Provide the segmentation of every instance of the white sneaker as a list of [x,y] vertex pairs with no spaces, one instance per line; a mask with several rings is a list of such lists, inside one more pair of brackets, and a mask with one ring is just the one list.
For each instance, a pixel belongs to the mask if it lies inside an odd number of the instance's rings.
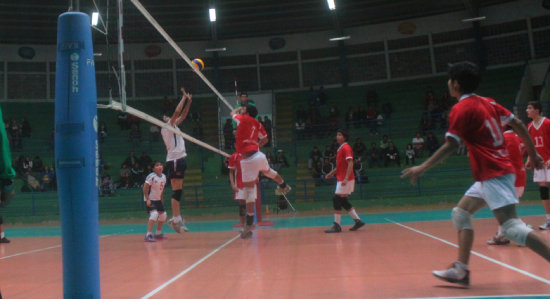
[[547,219],[545,223],[543,225],[539,226],[539,229],[542,230],[550,230],[550,219]]
[[181,233],[182,227],[178,220],[178,222],[175,221],[174,218],[170,218],[167,223],[172,229],[178,233]]
[[242,232],[241,233],[241,238],[245,239],[248,238],[252,237],[253,234],[252,231],[255,227],[254,223],[253,225],[245,225]]
[[182,220],[180,228],[182,230],[185,232],[189,232],[189,230],[187,226],[185,225],[185,221],[182,217]]
[[445,270],[437,270],[432,272],[434,276],[440,279],[448,282],[460,284],[465,286],[469,286],[469,270],[462,269],[459,265],[455,262],[451,267]]

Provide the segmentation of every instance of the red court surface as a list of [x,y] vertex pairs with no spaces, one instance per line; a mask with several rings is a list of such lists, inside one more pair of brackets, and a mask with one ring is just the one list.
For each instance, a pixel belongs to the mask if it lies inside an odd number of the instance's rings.
[[[431,271],[445,268],[456,259],[457,249],[447,242],[456,243],[456,232],[450,221],[375,224],[367,225],[357,232],[344,231],[340,234],[325,234],[322,227],[256,230],[252,239],[239,239],[236,231],[191,233],[183,235],[169,234],[170,239],[152,243],[143,243],[143,234],[103,236],[100,240],[101,292],[103,298],[388,298],[486,296],[504,297],[514,295],[550,294],[550,264],[529,250],[515,245],[491,246],[484,244],[496,230],[495,219],[474,220],[476,238],[470,263],[471,287],[464,288],[438,280],[432,276]],[[12,244],[0,244],[0,287],[4,298],[63,298],[60,237],[45,237],[41,238],[12,238]],[[540,217],[525,217],[526,222],[540,223]],[[550,241],[550,231],[544,231],[543,236]]]

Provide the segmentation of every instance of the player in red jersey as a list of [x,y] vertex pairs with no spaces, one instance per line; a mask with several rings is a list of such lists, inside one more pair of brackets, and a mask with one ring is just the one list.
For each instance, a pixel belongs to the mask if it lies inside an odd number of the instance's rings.
[[[516,193],[518,199],[522,197],[526,184],[526,173],[525,166],[523,161],[525,153],[525,146],[520,138],[517,134],[513,132],[509,126],[507,126],[507,130],[503,133],[505,144],[507,149],[515,171],[515,175],[516,175],[514,184]],[[503,235],[501,225],[498,228],[497,234],[487,241],[487,244],[492,245],[505,245],[511,242]]]
[[325,178],[329,180],[336,172],[337,183],[334,197],[333,198],[333,206],[335,211],[334,218],[334,223],[332,227],[324,232],[327,233],[338,233],[342,231],[340,224],[342,209],[343,207],[354,220],[355,224],[350,230],[354,232],[366,224],[361,220],[349,201],[348,200],[348,196],[354,191],[355,179],[353,168],[353,153],[351,148],[347,142],[349,138],[349,134],[342,129],[337,130],[336,140],[339,145],[336,156],[336,168],[327,174]]
[[254,213],[254,209],[256,197],[256,185],[260,171],[267,177],[275,181],[279,186],[279,190],[283,193],[288,193],[291,189],[277,172],[270,167],[265,155],[258,148],[264,145],[268,142],[267,135],[262,125],[255,119],[258,113],[255,106],[249,104],[235,109],[231,113],[232,119],[237,123],[236,138],[236,152],[242,155],[241,165],[244,197],[246,198],[246,207],[247,211],[246,220],[246,224],[241,235],[242,239],[252,236]]
[[468,147],[471,167],[475,182],[466,192],[452,212],[452,222],[458,230],[458,260],[448,269],[432,272],[434,276],[448,282],[469,285],[469,275],[468,264],[474,237],[472,222],[472,214],[488,204],[507,238],[521,245],[525,245],[550,262],[550,244],[518,218],[516,212],[517,196],[514,189],[515,171],[505,146],[501,127],[509,124],[521,138],[534,167],[541,168],[543,163],[542,158],[537,153],[526,128],[521,121],[510,112],[491,99],[479,96],[473,93],[478,88],[481,77],[479,69],[475,64],[468,62],[461,62],[450,65],[448,87],[451,96],[456,98],[460,101],[453,106],[449,115],[449,128],[446,134],[446,141],[430,158],[420,165],[403,170],[402,178],[410,177],[412,184],[416,183],[418,177],[450,156],[458,147],[459,143],[464,142]]
[[[546,219],[545,223],[538,227],[542,230],[546,230],[550,229],[550,202],[549,197],[550,167],[550,120],[541,115],[542,107],[540,103],[533,101],[528,103],[526,111],[528,117],[533,120],[528,125],[528,130],[537,151],[541,155],[544,160],[544,164],[543,168],[534,170],[533,181],[539,185],[540,196],[544,209],[545,209]],[[532,167],[529,158],[526,164],[527,169]]]
[[244,229],[246,217],[246,200],[244,190],[243,191],[242,172],[240,162],[242,158],[241,154],[235,152],[229,159],[228,167],[230,171],[230,176],[229,176],[232,189],[234,192],[234,200],[238,201],[239,208],[239,212],[240,222]]

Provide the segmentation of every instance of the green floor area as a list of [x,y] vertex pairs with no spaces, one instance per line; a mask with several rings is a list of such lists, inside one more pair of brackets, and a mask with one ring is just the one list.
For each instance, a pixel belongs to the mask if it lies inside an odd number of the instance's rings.
[[[374,213],[360,213],[360,216],[365,223],[370,224],[377,224],[393,222],[410,222],[450,220],[450,209],[439,209],[437,210],[429,210],[402,212]],[[284,217],[268,217],[263,220],[272,220],[275,224],[275,226],[261,227],[261,229],[281,229],[311,227],[328,227],[332,224],[333,218],[332,214],[323,216],[293,217],[286,216]],[[24,227],[12,226],[14,227],[7,226],[5,229],[7,237],[34,237],[57,236],[61,236],[61,228],[58,226],[28,226]],[[146,231],[146,217],[144,217],[143,223],[104,225],[100,225],[99,230],[99,235],[109,235],[142,234]],[[238,220],[225,220],[221,221],[194,221],[187,224],[191,233],[209,232],[216,231],[230,231],[235,229],[231,226]],[[518,206],[518,214],[521,216],[527,216],[544,215],[544,210],[540,204],[531,204]],[[489,218],[494,217],[488,207],[479,211],[474,218]],[[342,216],[342,225],[352,225],[352,221],[350,217]],[[168,227],[164,227],[162,232],[174,232]]]

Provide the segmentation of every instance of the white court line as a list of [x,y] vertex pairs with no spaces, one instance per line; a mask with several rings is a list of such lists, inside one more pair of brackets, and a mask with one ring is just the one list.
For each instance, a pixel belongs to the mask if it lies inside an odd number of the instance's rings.
[[[32,250],[18,253],[12,255],[1,257],[0,256],[0,260],[6,259],[19,256],[22,255],[28,254],[35,253],[48,250],[50,249],[59,248],[63,245],[61,244],[57,244],[59,245],[56,245],[39,249]],[[116,233],[114,234],[113,234],[101,236],[98,238],[104,238],[115,235],[119,235]],[[121,234],[130,231],[134,230],[132,229],[127,231],[121,233]]]
[[193,269],[220,250],[224,247],[228,245],[235,240],[240,237],[240,233],[234,237],[223,244],[190,266],[175,276],[171,279],[164,283],[160,286],[155,289],[142,297],[142,299],[144,299],[149,298],[157,293],[167,286],[181,277]]
[[[550,285],[550,280],[541,277],[536,275],[512,266],[482,254],[472,250],[471,251],[472,254],[494,263],[501,266],[517,272],[526,276],[530,277],[539,281]],[[389,222],[390,222],[402,227],[423,235],[442,242],[452,246],[458,248],[458,245],[424,232],[418,230],[400,223],[399,223],[387,218],[384,219]]]
[[529,295],[525,294],[527,295],[499,295],[477,296],[470,296],[448,297],[414,297],[412,298],[406,297],[402,299],[458,299],[475,299],[496,298],[500,299],[505,298],[548,298],[550,294],[533,294]]

